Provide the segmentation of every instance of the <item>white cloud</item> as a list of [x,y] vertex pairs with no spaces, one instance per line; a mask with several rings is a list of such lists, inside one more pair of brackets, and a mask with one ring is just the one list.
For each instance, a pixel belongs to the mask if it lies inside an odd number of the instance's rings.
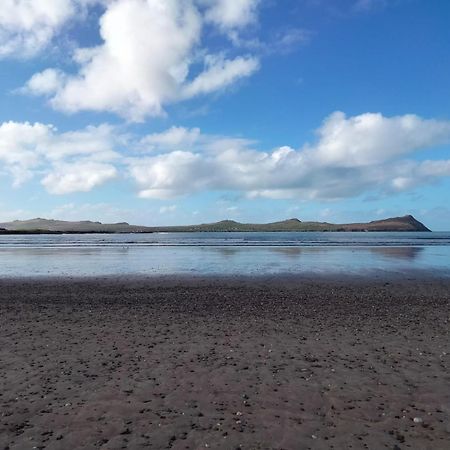
[[252,23],[256,22],[257,16],[257,9],[261,0],[201,0],[201,3],[207,7],[206,14],[206,20],[218,26],[225,31],[244,27]]
[[313,33],[311,31],[299,28],[289,28],[278,33],[271,42],[266,44],[266,51],[274,53],[282,53],[287,54],[295,50],[296,48],[309,42],[311,38]]
[[328,117],[317,133],[319,141],[296,150],[289,147],[281,147],[270,152],[256,151],[249,147],[246,141],[232,140],[225,146],[221,143],[220,150],[214,149],[213,139],[200,136],[198,142],[208,142],[204,150],[172,151],[150,157],[130,159],[129,172],[139,186],[139,196],[146,198],[169,198],[206,190],[231,190],[245,193],[250,197],[287,198],[321,198],[332,199],[357,196],[370,191],[383,191],[396,192],[411,189],[419,185],[431,183],[442,177],[450,176],[450,161],[427,161],[419,162],[402,158],[415,152],[450,143],[450,121],[426,120],[414,115],[408,115],[388,118],[378,114],[368,114],[347,118],[343,113],[337,112]]
[[112,126],[104,124],[97,126],[89,126],[82,130],[59,133],[55,130],[51,138],[46,142],[38,144],[37,148],[40,153],[45,154],[46,158],[53,161],[56,161],[75,156],[89,156],[90,159],[98,161],[108,161],[120,158],[120,155],[114,149],[119,143],[126,144],[126,138],[118,134]]
[[52,170],[42,181],[43,186],[47,189],[49,193],[59,195],[77,192],[87,192],[111,179],[117,177],[117,170],[113,165],[87,160],[81,160],[70,163],[57,163]]
[[40,158],[36,151],[36,143],[40,142],[44,142],[48,140],[53,131],[52,127],[38,123],[34,124],[10,122],[5,122],[0,125],[0,163],[2,163],[2,169],[12,174],[14,181],[14,185],[17,186],[31,177],[31,170],[39,165]]
[[239,57],[232,60],[226,60],[222,58],[213,58],[208,59],[205,71],[200,74],[191,82],[184,87],[183,96],[189,98],[202,94],[207,94],[216,91],[233,84],[239,79],[248,77],[259,69],[259,62],[257,58],[251,57]]
[[46,47],[53,38],[70,19],[80,15],[87,4],[96,2],[98,0],[2,0],[0,11],[0,57],[30,57],[35,55]]
[[323,162],[352,167],[379,163],[407,153],[448,142],[450,131],[450,121],[425,120],[415,115],[407,115],[388,118],[380,114],[368,113],[348,118],[341,112],[335,112],[326,119],[322,126],[318,131],[319,141],[312,149]]
[[[49,95],[52,107],[69,113],[84,110],[113,112],[132,121],[142,121],[145,117],[164,115],[164,105],[196,96],[222,90],[244,77],[248,77],[258,69],[259,63],[255,56],[240,56],[230,59],[217,55],[210,55],[201,44],[202,32],[205,18],[194,0],[118,0],[106,4],[106,9],[100,20],[100,35],[103,43],[97,47],[77,49],[73,59],[79,66],[78,74],[73,75],[50,69],[33,76],[23,90],[38,95]],[[200,54],[208,55],[204,58],[205,69],[194,77],[190,76],[193,66],[201,61]],[[248,10],[243,5],[243,12]]]
[[47,95],[51,94],[61,88],[62,88],[65,77],[64,73],[60,71],[53,69],[47,69],[42,72],[36,74],[28,81],[26,86],[20,90],[24,93],[29,93],[35,95]]
[[171,128],[160,133],[155,133],[145,136],[140,143],[143,149],[147,151],[160,150],[164,151],[177,149],[185,147],[191,147],[200,139],[200,129],[198,128],[189,129],[182,127],[171,127]]
[[268,198],[331,199],[401,192],[413,190],[418,186],[432,184],[445,177],[450,177],[450,159],[434,160],[424,153],[417,158],[415,153],[450,144],[450,121],[425,119],[412,115],[385,117],[380,114],[364,114],[348,118],[338,111],[329,116],[317,131],[318,141],[295,149],[285,146],[267,152],[255,150],[257,142],[244,139],[202,134],[198,128],[175,127],[139,139],[109,125],[91,126],[80,130],[60,132],[52,125],[9,122],[0,124],[0,173],[9,173],[16,186],[37,175],[47,191],[53,194],[67,194],[73,192],[86,192],[114,178],[127,176],[136,182],[140,198],[166,199],[207,191],[233,191],[251,198],[264,197]]
[[172,127],[164,131],[147,135],[140,140],[137,147],[140,151],[150,153],[158,152],[163,153],[176,150],[189,150],[194,149],[198,151],[209,151],[218,153],[227,150],[231,147],[237,147],[239,148],[250,147],[256,144],[256,141],[243,138],[233,138],[217,135],[208,135],[202,134],[199,128]]
[[52,193],[64,193],[89,190],[114,176],[117,170],[108,163],[120,157],[114,149],[124,138],[116,134],[110,125],[101,125],[97,127],[90,126],[82,130],[71,132],[59,133],[57,129],[51,125],[10,122],[0,124],[0,170],[5,171],[12,176],[14,185],[19,186],[36,174],[45,174],[43,185]]
[[307,29],[291,27],[287,27],[270,33],[263,39],[257,37],[253,34],[247,35],[233,31],[228,33],[229,37],[236,48],[242,49],[246,49],[261,56],[279,55],[286,55],[297,50],[301,46],[308,44],[315,33]]
[[140,198],[156,198],[165,199],[201,190],[205,190],[209,188],[209,172],[213,175],[212,168],[207,160],[200,155],[189,152],[174,151],[170,153],[146,158],[137,158],[130,161],[130,171],[131,175],[136,181],[141,188],[139,194]]

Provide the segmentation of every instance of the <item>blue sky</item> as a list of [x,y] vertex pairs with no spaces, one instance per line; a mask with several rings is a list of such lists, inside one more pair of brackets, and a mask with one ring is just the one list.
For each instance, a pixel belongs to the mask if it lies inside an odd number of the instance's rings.
[[37,216],[73,220],[126,221],[143,224],[195,223],[229,218],[241,221],[259,222],[290,218],[343,222],[374,219],[411,213],[437,231],[450,229],[450,100],[450,3],[444,0],[191,0],[62,0],[54,3],[43,0],[6,0],[0,15],[0,220],[23,219]]

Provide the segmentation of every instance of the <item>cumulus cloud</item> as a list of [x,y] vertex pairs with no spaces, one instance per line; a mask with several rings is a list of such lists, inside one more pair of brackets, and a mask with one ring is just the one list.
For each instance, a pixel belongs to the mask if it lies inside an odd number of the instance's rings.
[[84,6],[101,0],[2,0],[0,11],[0,58],[7,57],[30,57],[35,55],[49,44],[53,38],[69,20],[83,12]]
[[[52,69],[34,75],[26,85],[24,90],[32,94],[49,96],[51,105],[58,110],[73,112],[84,110],[113,112],[132,121],[141,121],[148,116],[159,116],[164,114],[164,105],[221,90],[254,73],[259,67],[258,59],[254,56],[245,55],[229,58],[219,55],[210,54],[202,44],[202,30],[207,17],[222,3],[233,10],[226,22],[237,27],[240,23],[235,13],[241,11],[247,16],[255,14],[257,2],[236,2],[243,3],[239,7],[229,6],[235,2],[215,2],[204,10],[193,0],[118,0],[108,3],[100,21],[100,36],[103,43],[95,47],[77,49],[74,55],[74,62],[80,66],[77,74],[68,74]],[[203,62],[204,69],[192,77],[193,68]]]
[[52,127],[38,123],[34,124],[10,122],[7,122],[0,125],[0,161],[2,164],[2,169],[10,173],[13,177],[15,186],[19,185],[31,177],[31,170],[39,165],[40,159],[36,147],[36,143],[47,141],[52,132]]
[[365,114],[347,118],[342,112],[336,112],[327,118],[317,132],[317,143],[307,144],[297,150],[289,147],[281,147],[269,152],[256,151],[245,141],[233,140],[215,150],[212,138],[198,137],[199,142],[209,142],[202,152],[196,149],[171,151],[153,156],[130,159],[129,171],[139,187],[139,195],[144,198],[169,198],[206,190],[229,190],[242,192],[251,197],[286,198],[317,198],[332,199],[356,196],[370,191],[399,192],[432,182],[442,177],[450,176],[450,161],[421,161],[402,159],[418,151],[450,143],[450,121],[427,120],[413,115],[408,115],[388,118],[378,114]]
[[52,170],[42,181],[43,186],[47,189],[49,193],[59,195],[77,192],[87,192],[111,179],[117,177],[117,170],[113,165],[89,160],[81,160],[70,163],[57,163]]
[[267,198],[330,199],[411,191],[418,186],[432,184],[445,177],[450,177],[450,159],[434,160],[428,150],[444,145],[450,145],[450,121],[426,119],[413,115],[390,117],[371,113],[348,117],[339,111],[329,116],[317,131],[316,142],[306,144],[297,149],[284,145],[271,151],[257,150],[257,142],[245,139],[202,134],[198,128],[173,127],[165,131],[137,138],[109,125],[92,126],[79,130],[60,132],[52,125],[9,122],[0,124],[0,173],[9,173],[17,186],[34,176],[39,176],[47,192],[60,195],[75,192],[86,192],[116,177],[130,178],[136,185],[140,198],[165,199],[207,191],[230,191],[252,198],[263,197]]
[[61,88],[62,88],[65,77],[64,73],[61,71],[53,69],[47,69],[39,73],[33,75],[31,79],[27,82],[26,86],[20,90],[22,93],[26,94],[28,93],[36,95],[49,95]]
[[163,151],[179,149],[185,147],[189,148],[199,141],[201,134],[199,128],[188,129],[183,127],[171,127],[171,128],[160,133],[155,133],[148,135],[141,139],[140,144],[143,150],[150,151],[158,150]]
[[140,187],[139,196],[142,198],[149,198],[168,199],[177,196],[211,188],[210,175],[214,177],[213,168],[210,162],[200,154],[196,154],[189,152],[175,151],[170,153],[146,158],[138,158],[131,160],[129,166],[131,175],[136,181]]
[[14,185],[19,186],[36,174],[44,174],[43,184],[49,192],[59,194],[80,191],[87,191],[115,176],[117,171],[111,163],[119,158],[119,154],[113,149],[124,139],[115,133],[112,127],[108,125],[92,126],[77,131],[61,133],[53,126],[39,123],[32,124],[28,123],[7,122],[0,125],[0,170],[12,176]]
[[341,112],[335,112],[326,119],[318,131],[319,141],[312,149],[317,155],[321,161],[337,165],[350,167],[380,163],[389,159],[421,149],[447,142],[450,131],[450,125],[449,121],[425,120],[415,115],[407,115],[388,118],[380,114],[368,113],[348,118]]

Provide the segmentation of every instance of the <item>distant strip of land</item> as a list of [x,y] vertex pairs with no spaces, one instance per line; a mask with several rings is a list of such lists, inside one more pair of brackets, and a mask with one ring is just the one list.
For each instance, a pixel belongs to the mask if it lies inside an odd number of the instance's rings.
[[302,221],[296,218],[264,224],[257,224],[241,223],[231,220],[196,225],[178,226],[162,226],[152,227],[132,225],[125,222],[110,224],[104,224],[100,222],[84,221],[73,222],[38,218],[29,220],[0,223],[0,234],[51,234],[74,233],[141,233],[164,232],[277,232],[328,231],[341,232],[400,231],[409,232],[430,231],[425,225],[417,220],[411,214],[401,217],[397,217],[363,223],[337,224],[322,222]]

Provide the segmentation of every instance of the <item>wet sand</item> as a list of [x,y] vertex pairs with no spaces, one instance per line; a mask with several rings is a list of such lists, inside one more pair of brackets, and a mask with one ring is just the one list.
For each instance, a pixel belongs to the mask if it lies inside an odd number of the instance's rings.
[[0,280],[0,449],[118,449],[122,448],[177,449],[217,448],[222,449],[450,449],[450,280],[295,279],[279,278],[205,279],[166,279]]

